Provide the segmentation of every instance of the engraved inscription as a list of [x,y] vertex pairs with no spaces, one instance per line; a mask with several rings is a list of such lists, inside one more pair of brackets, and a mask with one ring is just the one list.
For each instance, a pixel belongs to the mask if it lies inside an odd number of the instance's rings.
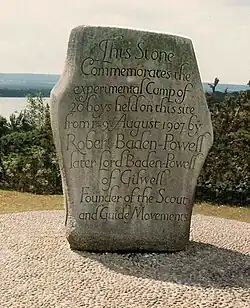
[[[77,194],[81,210],[77,213],[79,221],[119,221],[126,223],[133,221],[164,221],[181,224],[188,221],[193,194],[181,187],[178,195],[170,193],[172,185],[178,186],[177,174],[181,171],[182,177],[187,177],[206,156],[207,144],[211,137],[211,133],[205,129],[196,104],[192,104],[193,94],[195,86],[191,60],[177,53],[170,45],[165,49],[153,47],[146,41],[142,40],[133,45],[123,34],[113,38],[107,37],[95,42],[94,52],[82,55],[80,66],[80,75],[83,83],[74,84],[71,94],[72,100],[68,107],[67,114],[63,120],[65,133],[65,150],[68,156],[68,169],[82,173],[81,189]],[[92,178],[96,178],[94,184],[90,185]]]

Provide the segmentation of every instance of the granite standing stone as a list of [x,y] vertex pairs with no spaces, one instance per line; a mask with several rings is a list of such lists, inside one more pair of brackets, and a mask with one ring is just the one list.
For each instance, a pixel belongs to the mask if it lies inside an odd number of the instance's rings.
[[80,26],[72,30],[69,41],[67,56],[64,72],[51,94],[51,115],[53,131],[62,177],[66,211],[66,235],[72,249],[96,251],[175,251],[184,249],[189,240],[190,223],[197,179],[213,140],[211,121],[191,40],[171,35],[120,28]]

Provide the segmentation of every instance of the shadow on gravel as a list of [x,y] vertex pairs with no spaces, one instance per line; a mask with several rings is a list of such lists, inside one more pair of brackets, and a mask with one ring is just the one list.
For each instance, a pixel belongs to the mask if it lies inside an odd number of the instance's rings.
[[83,257],[92,259],[101,263],[106,267],[118,273],[133,276],[139,278],[144,278],[184,285],[217,288],[235,287],[250,288],[250,257],[237,252],[221,248],[208,244],[196,242],[191,242],[187,249],[183,251],[174,253],[93,253],[73,251]]

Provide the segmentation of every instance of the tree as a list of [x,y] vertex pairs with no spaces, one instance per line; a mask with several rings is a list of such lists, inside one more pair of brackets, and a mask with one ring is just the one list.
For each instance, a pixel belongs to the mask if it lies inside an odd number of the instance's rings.
[[3,117],[0,114],[0,138],[8,133],[9,133],[10,129],[9,123],[8,123],[7,119]]
[[[51,127],[49,105],[46,104],[41,94],[34,96],[28,95],[26,107],[19,113],[12,114],[10,118],[9,131],[1,129],[5,132],[0,137],[0,183],[6,187],[18,190],[36,193],[45,193],[52,194],[61,192],[61,182],[59,166],[58,165]],[[0,129],[6,127],[6,121],[0,119]]]
[[207,99],[212,118],[214,133],[214,144],[207,158],[199,178],[198,187],[197,191],[202,200],[206,199],[215,202],[224,203],[233,203],[239,205],[245,205],[249,204],[250,192],[250,167],[249,163],[250,145],[250,91],[242,91],[241,93],[224,95],[224,100],[216,96],[207,95]]
[[209,85],[213,92],[214,94],[217,84],[218,86],[219,81],[220,80],[216,77],[213,84],[209,83],[208,85]]
[[35,129],[41,129],[46,123],[48,119],[49,109],[49,107],[47,103],[45,103],[44,98],[43,98],[41,93],[38,93],[35,97],[31,95],[27,95],[27,104],[25,110],[25,115],[27,120],[31,126]]
[[29,122],[26,112],[26,110],[22,110],[19,114],[17,113],[12,113],[9,118],[10,123],[9,124],[11,133],[12,132],[26,132],[31,131],[33,127],[32,126]]

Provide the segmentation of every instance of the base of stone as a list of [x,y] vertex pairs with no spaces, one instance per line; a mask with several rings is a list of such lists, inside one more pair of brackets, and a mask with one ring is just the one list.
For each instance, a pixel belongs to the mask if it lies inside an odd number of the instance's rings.
[[69,236],[68,240],[71,250],[76,251],[96,252],[101,253],[107,252],[120,253],[133,253],[137,252],[142,253],[167,252],[171,253],[181,251],[186,249],[190,241],[183,241],[180,243],[173,245],[168,244],[170,243],[164,242],[165,243],[160,242],[156,242],[152,243],[148,242],[144,243],[140,242],[128,243],[123,242],[117,243],[119,242],[112,243],[108,241],[106,243],[102,242],[102,243],[92,241],[90,242],[80,242],[76,243]]

